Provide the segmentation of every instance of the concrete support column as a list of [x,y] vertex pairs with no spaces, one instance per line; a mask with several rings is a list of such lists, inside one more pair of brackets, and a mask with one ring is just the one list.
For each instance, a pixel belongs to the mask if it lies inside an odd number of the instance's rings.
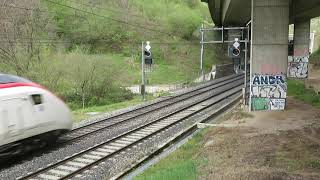
[[294,56],[309,56],[309,52],[310,36],[310,20],[309,20],[301,22],[297,21],[296,21],[294,25]]
[[287,58],[289,59],[288,68],[288,77],[295,78],[299,78],[303,79],[308,77],[309,52],[310,38],[310,20],[305,20],[307,21],[295,21],[294,28],[294,55],[295,56]]
[[289,10],[289,0],[252,0],[252,10],[251,17],[252,21],[251,46],[251,74],[252,72],[250,87],[251,85],[251,110],[284,110],[286,103],[287,84],[286,77],[287,72],[288,48]]

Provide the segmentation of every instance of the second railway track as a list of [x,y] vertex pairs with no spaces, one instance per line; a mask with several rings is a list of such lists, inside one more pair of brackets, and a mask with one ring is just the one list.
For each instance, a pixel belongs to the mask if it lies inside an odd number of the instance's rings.
[[224,85],[238,82],[244,79],[244,75],[232,75],[222,78],[218,79],[191,89],[191,90],[177,95],[168,97],[160,101],[126,112],[98,121],[81,127],[77,128],[61,137],[58,141],[60,143],[68,143],[77,140],[95,133],[97,133],[111,127],[123,124],[123,123],[153,112],[158,111],[164,108],[169,107],[177,103],[185,101],[189,99],[214,90]]

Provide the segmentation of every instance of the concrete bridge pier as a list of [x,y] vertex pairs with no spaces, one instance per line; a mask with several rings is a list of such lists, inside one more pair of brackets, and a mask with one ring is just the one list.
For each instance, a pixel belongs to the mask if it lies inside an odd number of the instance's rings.
[[304,57],[309,56],[310,35],[310,20],[308,19],[309,20],[299,21],[296,20],[294,24],[294,56],[301,57],[301,56]]
[[[319,0],[200,0],[207,3],[213,20],[216,26],[225,27],[233,27],[246,26],[251,20],[251,79],[250,88],[251,110],[283,110],[286,104],[287,86],[287,76],[297,78],[306,78],[308,72],[305,61],[308,61],[309,53],[310,19],[320,16],[320,4]],[[288,38],[289,24],[295,24],[294,47],[294,54],[288,64]]]
[[293,78],[307,78],[308,76],[309,56],[310,36],[310,19],[301,21],[295,20],[294,25],[294,52],[293,57],[289,56],[288,61],[288,77]]
[[289,20],[289,0],[252,0],[252,5],[251,18],[252,22],[251,47],[251,70],[252,74],[251,81],[251,110],[284,110],[286,103],[287,85],[286,74],[287,76],[288,58],[288,42]]

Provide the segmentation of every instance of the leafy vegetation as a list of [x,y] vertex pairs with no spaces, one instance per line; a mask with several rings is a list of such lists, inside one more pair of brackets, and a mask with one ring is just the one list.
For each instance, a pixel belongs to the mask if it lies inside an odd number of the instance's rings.
[[320,49],[317,50],[317,51],[313,53],[310,57],[310,62],[314,65],[320,67]]
[[[7,25],[0,28],[1,34],[7,35],[2,38],[5,42],[0,44],[0,72],[11,73],[26,77],[45,86],[56,93],[74,109],[96,105],[106,105],[131,100],[135,97],[123,87],[134,84],[140,84],[141,41],[151,40],[153,56],[155,61],[152,73],[148,73],[148,84],[161,84],[191,81],[199,75],[199,35],[198,30],[202,21],[211,21],[206,5],[197,0],[137,0],[133,1],[125,0],[114,0],[110,1],[94,0],[77,1],[73,0],[13,0],[2,4],[5,11],[0,11],[2,18],[0,22]],[[210,69],[212,64],[217,62],[213,51],[206,51],[205,62],[206,70]]]
[[[124,108],[131,106],[137,105],[137,104],[141,103],[141,96],[135,96],[131,99],[126,101],[124,101],[117,103],[109,104],[100,106],[98,105],[91,106],[83,109],[78,109],[73,111],[73,115],[74,115],[73,119],[76,121],[80,121],[89,117],[88,113],[93,112],[97,113],[101,113],[112,112],[112,111]],[[148,96],[147,99],[150,100],[154,98],[152,96]]]
[[320,66],[320,49],[319,49],[320,47],[320,18],[318,17],[319,18],[315,18],[311,20],[311,32],[314,32],[315,34],[315,44],[316,46],[318,45],[319,47],[315,47],[318,48],[310,57],[310,62],[316,66]]
[[[11,73],[26,77],[47,87],[69,103],[73,109],[95,105],[105,105],[133,99],[133,95],[123,88],[134,84],[140,84],[141,41],[151,40],[153,57],[155,64],[152,68],[152,72],[147,74],[147,82],[151,84],[160,84],[190,82],[199,76],[199,61],[200,53],[198,28],[203,21],[212,22],[206,4],[196,0],[137,0],[133,1],[127,0],[113,0],[109,1],[95,0],[12,0],[3,2],[0,23],[7,25],[0,28],[0,33],[4,42],[0,44],[0,72]],[[209,70],[212,64],[220,63],[225,60],[216,55],[221,50],[217,47],[206,46],[204,61],[205,70]],[[319,23],[314,19],[312,25],[312,29],[318,29]],[[313,56],[318,60],[316,52]]]
[[201,160],[196,156],[198,151],[199,151],[203,144],[203,136],[208,130],[203,130],[197,134],[190,140],[184,145],[173,153],[155,165],[148,169],[142,174],[135,178],[135,180],[143,180],[150,179],[154,180],[171,179],[197,179],[198,175],[197,169],[198,165],[205,163],[205,161]]
[[294,97],[306,102],[315,106],[320,107],[320,95],[316,94],[313,90],[309,89],[306,89],[303,81],[293,80],[288,80],[288,95],[290,96],[294,96]]

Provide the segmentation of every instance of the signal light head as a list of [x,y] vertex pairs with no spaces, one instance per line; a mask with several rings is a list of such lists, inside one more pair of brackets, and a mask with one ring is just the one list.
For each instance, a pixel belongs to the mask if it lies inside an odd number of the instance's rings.
[[239,56],[240,54],[240,49],[234,48],[232,51],[233,56]]
[[145,57],[150,57],[151,56],[151,52],[147,50],[145,50],[144,53]]

